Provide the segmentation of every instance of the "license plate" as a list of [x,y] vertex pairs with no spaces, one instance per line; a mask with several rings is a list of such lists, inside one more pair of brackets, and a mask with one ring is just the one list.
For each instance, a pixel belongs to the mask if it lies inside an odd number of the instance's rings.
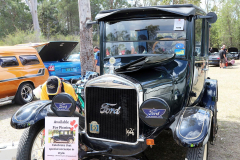
[[66,71],[73,71],[73,68],[66,68]]

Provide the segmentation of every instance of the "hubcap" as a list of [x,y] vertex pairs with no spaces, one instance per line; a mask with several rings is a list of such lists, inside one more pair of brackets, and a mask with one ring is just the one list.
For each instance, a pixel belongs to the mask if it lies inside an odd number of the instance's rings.
[[21,96],[25,101],[30,102],[32,100],[33,96],[33,92],[31,88],[32,87],[27,86],[29,85],[24,85],[21,91]]
[[73,142],[72,138],[71,140],[70,138],[69,143],[72,144]]
[[207,154],[208,150],[207,149],[208,145],[207,142],[204,148],[204,153],[203,160],[207,160],[207,158],[208,152]]
[[31,160],[43,160],[43,152],[45,144],[45,139],[44,132],[45,132],[43,128],[38,134],[34,140],[31,152]]

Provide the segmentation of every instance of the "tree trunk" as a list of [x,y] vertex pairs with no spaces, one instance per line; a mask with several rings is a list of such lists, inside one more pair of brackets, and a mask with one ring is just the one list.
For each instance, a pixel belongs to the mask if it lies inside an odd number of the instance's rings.
[[37,10],[37,0],[26,0],[27,5],[28,5],[32,16],[33,22],[34,31],[36,35],[36,41],[39,42],[40,36],[40,28],[38,19]]
[[78,0],[79,9],[80,25],[80,54],[81,70],[81,74],[82,76],[85,75],[86,71],[94,71],[94,58],[92,40],[92,28],[88,29],[86,24],[87,20],[91,20],[91,15],[90,0]]

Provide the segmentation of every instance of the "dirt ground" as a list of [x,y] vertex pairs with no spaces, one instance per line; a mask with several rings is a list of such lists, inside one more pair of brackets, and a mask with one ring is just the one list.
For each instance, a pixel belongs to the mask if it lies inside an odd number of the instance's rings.
[[[226,69],[221,69],[218,67],[213,66],[209,67],[208,77],[212,79],[217,79],[219,87],[218,110],[218,120],[219,128],[217,138],[215,144],[209,146],[209,160],[236,160],[240,159],[240,135],[239,137],[240,129],[240,68],[240,60],[236,60],[236,64],[233,66]],[[184,160],[185,155],[187,150],[184,148],[178,146],[174,141],[172,137],[172,133],[169,131],[163,131],[158,137],[155,141],[156,145],[151,148],[147,149],[145,153],[149,160],[157,160],[161,159],[170,160]],[[11,116],[21,107],[17,105],[7,105],[0,107],[0,143],[6,143],[19,141],[23,130],[19,130],[13,129],[10,125]]]

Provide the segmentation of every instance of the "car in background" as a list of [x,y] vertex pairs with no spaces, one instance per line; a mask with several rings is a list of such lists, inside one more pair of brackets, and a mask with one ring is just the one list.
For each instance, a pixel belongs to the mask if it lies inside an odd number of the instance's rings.
[[239,59],[239,56],[238,49],[234,47],[230,47],[228,50],[229,58],[237,60],[235,59]]
[[77,46],[78,42],[74,41],[56,41],[52,42],[40,43],[35,43],[21,44],[19,45],[31,46],[39,50],[39,54],[45,66],[48,70],[50,76],[58,76],[58,77],[68,81],[72,79],[80,79],[81,77],[81,66],[80,62],[75,59],[68,59],[71,54],[72,50]]
[[5,46],[0,48],[0,89],[1,87],[0,96],[0,106],[8,104],[15,102],[22,105],[28,103],[32,101],[34,97],[33,93],[33,89],[44,83],[48,79],[49,75],[48,71],[45,67],[38,53],[35,49],[31,47],[21,46]]
[[219,50],[216,48],[212,48],[212,52],[213,50],[212,54],[210,51],[209,54],[209,63],[207,64],[212,65],[217,65],[218,67],[220,60]]
[[73,131],[69,130],[53,130],[54,132],[58,132],[58,135],[52,136],[50,140],[50,143],[55,143],[59,142],[61,143],[66,142],[72,144],[74,141],[74,135]]
[[70,57],[67,57],[66,61],[73,61],[71,62],[76,61],[80,63],[80,54],[72,54],[70,55],[68,56]]

